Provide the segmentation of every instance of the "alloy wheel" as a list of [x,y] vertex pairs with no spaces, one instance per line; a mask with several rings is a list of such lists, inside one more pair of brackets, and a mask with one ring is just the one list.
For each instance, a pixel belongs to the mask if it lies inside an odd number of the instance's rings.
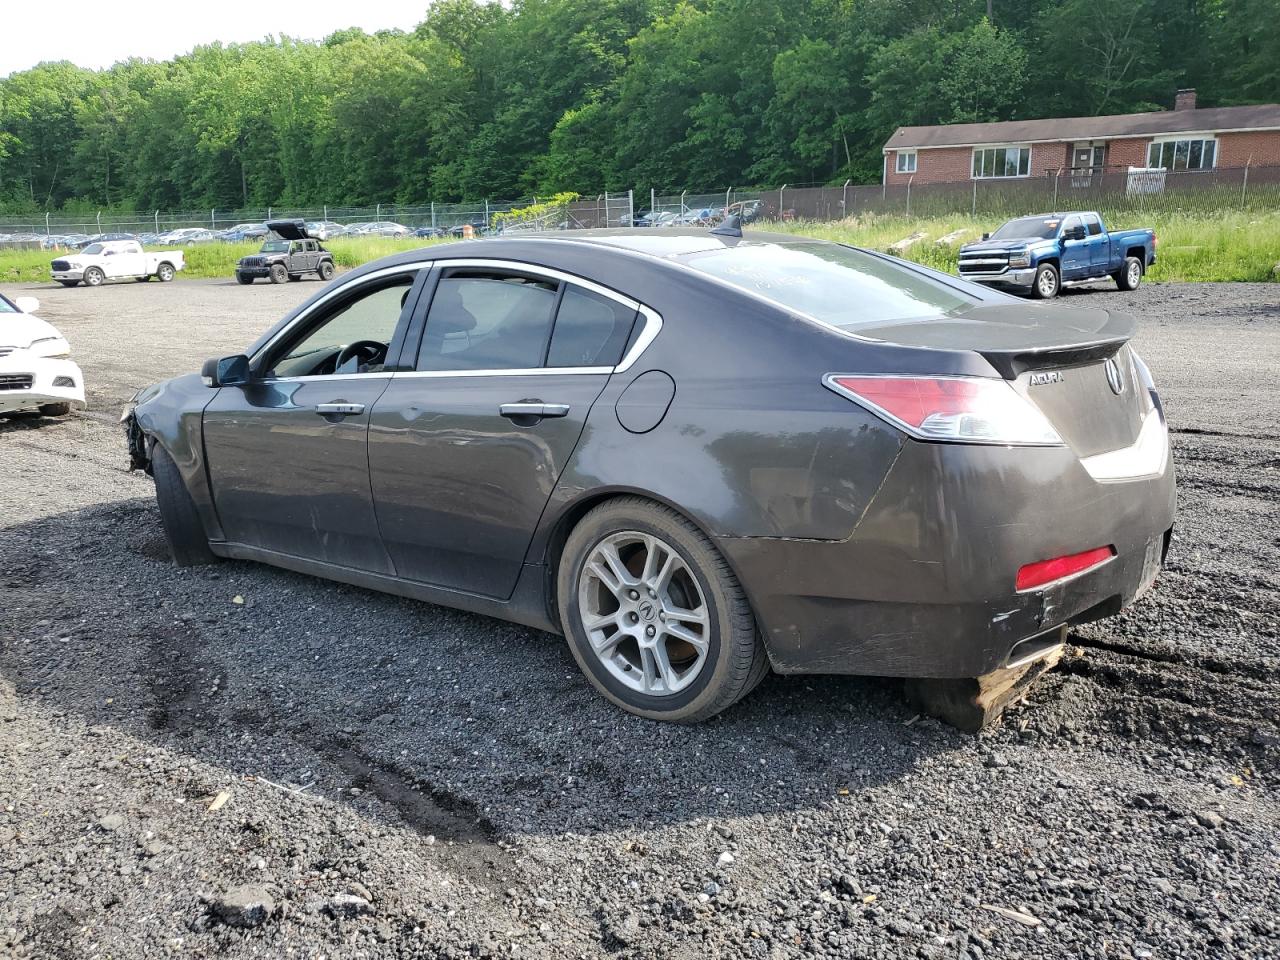
[[650,696],[670,696],[680,692],[696,679],[707,661],[711,632],[710,610],[698,582],[685,559],[668,543],[652,534],[626,530],[603,538],[590,552],[578,576],[578,610],[593,653],[614,678],[632,690]]
[[1052,297],[1056,289],[1056,279],[1054,273],[1050,270],[1043,270],[1038,279],[1039,291],[1042,297],[1047,298]]
[[1135,287],[1139,284],[1141,276],[1141,267],[1136,260],[1130,262],[1128,268],[1128,283],[1131,288]]

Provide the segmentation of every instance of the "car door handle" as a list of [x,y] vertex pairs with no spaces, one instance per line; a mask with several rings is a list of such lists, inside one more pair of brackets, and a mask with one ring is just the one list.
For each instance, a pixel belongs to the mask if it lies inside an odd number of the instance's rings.
[[499,408],[501,416],[513,419],[518,418],[552,418],[565,417],[569,412],[570,408],[569,404],[551,403],[544,403],[538,400],[527,400],[523,401],[503,404]]
[[342,417],[363,414],[366,405],[359,403],[338,402],[320,403],[315,406],[315,412],[319,415],[330,417]]

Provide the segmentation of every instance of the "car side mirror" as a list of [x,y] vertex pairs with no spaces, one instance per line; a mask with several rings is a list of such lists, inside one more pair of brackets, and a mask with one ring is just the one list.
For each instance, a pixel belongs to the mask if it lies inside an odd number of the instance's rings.
[[986,241],[990,239],[990,232],[983,232],[981,237],[982,241]]
[[212,358],[205,361],[202,367],[201,376],[205,385],[211,387],[233,386],[246,383],[249,379],[249,361],[246,355],[237,355],[221,358]]
[[14,304],[21,313],[28,314],[34,314],[39,308],[40,302],[37,298],[28,296],[14,298]]

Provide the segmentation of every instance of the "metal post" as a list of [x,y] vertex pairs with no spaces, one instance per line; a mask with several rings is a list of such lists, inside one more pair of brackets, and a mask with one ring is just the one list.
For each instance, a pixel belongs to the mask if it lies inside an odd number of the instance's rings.
[[847,200],[848,188],[851,182],[851,179],[847,179],[843,185],[842,204],[842,217],[848,217]]
[[490,216],[489,201],[486,197],[485,202],[485,223],[487,227],[490,222]]
[[651,213],[656,212],[656,193],[655,189],[651,187],[651,198],[650,209]]
[[1053,201],[1052,206],[1054,211],[1056,212],[1059,187],[1059,179],[1063,168],[1059,168],[1055,171],[1054,190]]
[[730,187],[726,192],[725,207],[725,214],[726,218],[729,215],[730,199],[731,194],[734,188]]
[[381,221],[381,206],[379,202],[376,206],[376,210],[375,221]]
[[685,202],[685,197],[688,190],[682,190],[680,203],[681,207],[681,215],[683,216],[687,214],[688,212]]
[[328,221],[327,204],[322,207],[323,212],[322,219],[326,222]]
[[268,220],[272,219],[272,207],[268,205],[267,212],[267,218]]
[[634,193],[633,189],[629,188],[627,196],[628,196],[628,221],[630,226],[634,228],[635,224],[634,211]]
[[911,187],[914,177],[909,177],[906,190],[906,216],[910,217],[910,207]]
[[785,184],[779,188],[779,195],[778,218],[780,222],[783,218],[783,192],[786,188],[787,184]]
[[155,233],[159,234],[159,229],[158,216],[159,212],[158,209],[154,211]]
[[1245,206],[1249,168],[1251,161],[1251,156],[1246,162],[1244,169],[1242,184],[1242,195],[1241,202],[1242,210]]
[[46,217],[45,215],[46,225],[46,236],[50,235],[50,215],[48,211],[46,211]]
[[97,229],[98,233],[102,233],[101,220],[101,211],[98,211],[96,215]]
[[431,225],[434,233],[436,227],[436,219],[435,204],[433,200],[431,203]]
[[972,192],[971,217],[976,217],[976,205],[977,197],[978,181],[975,177],[972,181]]

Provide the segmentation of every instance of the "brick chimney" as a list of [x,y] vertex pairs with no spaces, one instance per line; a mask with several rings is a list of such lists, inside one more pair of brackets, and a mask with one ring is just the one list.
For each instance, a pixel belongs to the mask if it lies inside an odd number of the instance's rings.
[[1191,110],[1196,109],[1196,90],[1193,88],[1177,89],[1174,108],[1176,111]]

